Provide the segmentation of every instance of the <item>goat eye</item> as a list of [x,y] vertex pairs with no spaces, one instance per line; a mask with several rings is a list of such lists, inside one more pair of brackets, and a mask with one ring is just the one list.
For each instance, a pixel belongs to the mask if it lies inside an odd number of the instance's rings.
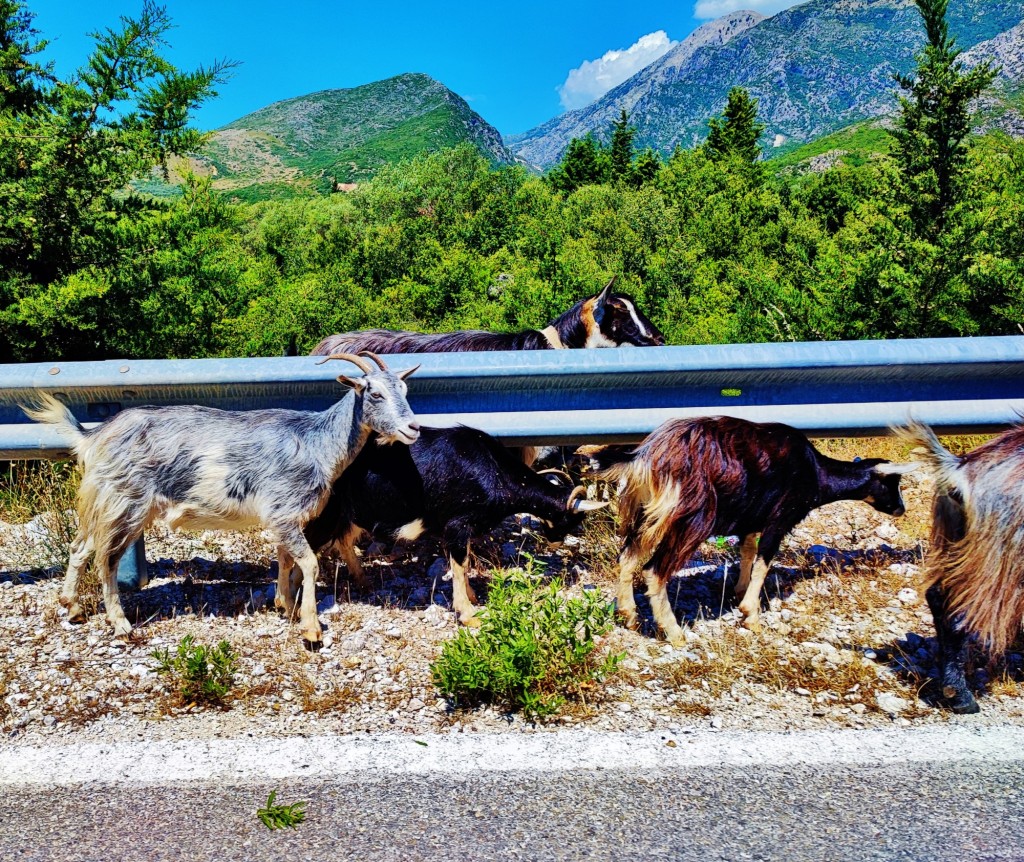
[[382,400],[384,397],[382,393],[375,391],[371,393],[371,397],[375,400]]

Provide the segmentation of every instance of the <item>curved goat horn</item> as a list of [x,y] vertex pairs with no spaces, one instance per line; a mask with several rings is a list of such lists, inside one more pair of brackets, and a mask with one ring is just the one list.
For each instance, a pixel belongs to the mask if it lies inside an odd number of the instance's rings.
[[374,361],[378,366],[382,370],[387,372],[388,368],[381,358],[376,354],[369,350],[361,350],[358,355],[367,357]]
[[880,475],[903,475],[920,469],[925,465],[921,462],[914,462],[906,463],[896,463],[884,462],[874,466],[874,471]]
[[586,490],[584,486],[580,485],[573,489],[566,503],[566,510],[570,511],[574,511],[578,502],[585,498]]
[[549,468],[536,471],[538,475],[557,475],[563,477],[571,483],[574,481],[570,475],[566,471],[556,468]]
[[331,360],[345,360],[350,362],[362,370],[364,374],[371,374],[374,370],[372,366],[362,357],[354,354],[346,353],[335,353],[324,357],[324,358],[315,364],[319,365]]

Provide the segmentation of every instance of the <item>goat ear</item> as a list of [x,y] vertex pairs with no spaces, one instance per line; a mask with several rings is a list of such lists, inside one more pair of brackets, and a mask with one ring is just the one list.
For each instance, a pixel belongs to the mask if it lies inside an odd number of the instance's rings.
[[365,378],[351,378],[345,375],[341,375],[336,378],[338,382],[344,386],[348,387],[359,393],[363,391],[366,385]]
[[598,306],[604,305],[608,300],[610,296],[611,290],[618,276],[613,276],[607,283],[598,295],[597,294],[595,305]]
[[873,468],[874,472],[880,475],[903,475],[918,470],[925,465],[921,462],[912,462],[903,464],[887,462],[884,462],[877,465]]
[[409,369],[401,372],[400,371],[397,375],[398,378],[404,380],[411,375],[421,367],[419,364]]
[[610,505],[610,501],[600,501],[584,499],[577,499],[573,505],[573,511],[578,512],[588,512],[600,510]]

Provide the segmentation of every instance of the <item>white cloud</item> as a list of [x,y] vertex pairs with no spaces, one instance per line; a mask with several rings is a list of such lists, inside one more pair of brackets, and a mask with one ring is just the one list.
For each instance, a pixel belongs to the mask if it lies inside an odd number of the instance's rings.
[[584,62],[577,68],[570,71],[565,81],[558,89],[562,104],[567,109],[581,108],[593,101],[663,55],[677,43],[669,38],[664,30],[660,30],[643,36],[627,49],[611,50],[598,59]]
[[731,12],[752,10],[768,15],[772,14],[807,1],[805,0],[699,0],[695,5],[693,14],[696,19],[714,19]]

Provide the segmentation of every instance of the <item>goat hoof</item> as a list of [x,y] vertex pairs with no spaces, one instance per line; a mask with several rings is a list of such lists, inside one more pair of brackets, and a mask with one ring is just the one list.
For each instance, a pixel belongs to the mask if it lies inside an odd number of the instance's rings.
[[317,652],[322,648],[323,642],[319,633],[318,633],[314,639],[309,637],[308,634],[303,634],[302,637],[303,645],[305,649],[311,652]]
[[980,712],[980,707],[975,698],[970,692],[964,692],[952,697],[947,696],[947,702],[951,711],[956,714],[976,714]]
[[762,631],[762,625],[759,619],[747,617],[743,619],[741,623],[742,627],[752,632],[758,633]]
[[465,626],[471,628],[478,628],[481,626],[481,622],[478,616],[475,614],[462,615],[460,614],[459,619],[460,623]]
[[84,610],[78,602],[72,600],[66,601],[62,598],[60,604],[67,608],[68,614],[68,621],[72,623],[81,624],[87,621],[87,615]]
[[640,629],[639,617],[635,611],[625,611],[619,610],[618,616],[623,626],[630,630],[636,631]]
[[126,637],[132,633],[132,625],[125,619],[121,619],[113,624],[114,634],[115,637]]

